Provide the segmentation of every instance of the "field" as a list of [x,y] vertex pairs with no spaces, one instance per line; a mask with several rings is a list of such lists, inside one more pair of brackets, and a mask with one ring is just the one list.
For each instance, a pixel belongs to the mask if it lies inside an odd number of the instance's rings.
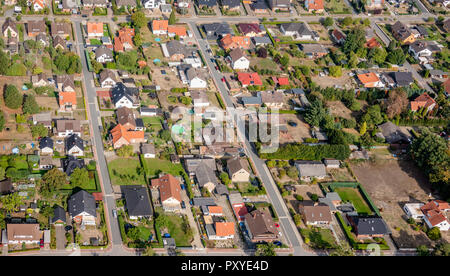
[[[423,232],[415,231],[407,224],[405,214],[402,208],[405,203],[412,202],[427,202],[429,199],[428,194],[434,195],[426,178],[416,166],[410,161],[386,160],[375,162],[368,162],[350,165],[353,171],[361,184],[365,189],[376,205],[380,210],[382,217],[384,218],[392,232],[392,237],[400,247],[415,248],[420,245],[431,245],[432,243]],[[450,240],[449,233],[443,233],[443,237],[448,241]]]
[[341,197],[342,201],[346,202],[348,201],[352,202],[358,213],[359,214],[372,214],[372,210],[370,208],[364,200],[361,195],[357,188],[350,188],[347,187],[343,188],[335,188],[335,190],[339,195]]
[[109,162],[108,164],[108,168],[112,184],[115,185],[145,185],[146,183],[145,178],[143,172],[138,171],[141,169],[140,162],[137,158],[120,158]]

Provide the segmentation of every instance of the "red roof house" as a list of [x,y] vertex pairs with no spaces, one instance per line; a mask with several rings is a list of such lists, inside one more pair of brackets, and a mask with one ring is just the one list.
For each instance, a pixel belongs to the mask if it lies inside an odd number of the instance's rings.
[[241,83],[243,87],[246,87],[250,85],[255,85],[260,86],[263,84],[261,79],[258,73],[249,73],[239,72],[238,75],[238,79],[240,83]]

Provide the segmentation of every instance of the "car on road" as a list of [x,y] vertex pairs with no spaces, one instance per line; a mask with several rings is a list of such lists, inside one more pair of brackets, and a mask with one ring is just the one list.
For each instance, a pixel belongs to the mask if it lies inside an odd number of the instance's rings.
[[209,60],[213,63],[215,63],[215,59],[213,58],[212,58]]
[[282,243],[279,241],[274,241],[273,244],[277,246],[282,246]]
[[186,207],[185,202],[183,201],[181,201],[181,205],[182,209],[185,209]]
[[72,226],[68,225],[67,226],[66,225],[64,229],[66,230],[64,231],[70,231],[72,228]]
[[85,14],[83,14],[82,17],[84,18],[89,17]]
[[39,244],[41,249],[42,248],[44,247],[44,240],[42,239],[41,238]]
[[112,212],[114,218],[117,218],[117,213],[116,209],[113,209]]
[[223,76],[221,80],[223,82],[225,82],[225,78]]

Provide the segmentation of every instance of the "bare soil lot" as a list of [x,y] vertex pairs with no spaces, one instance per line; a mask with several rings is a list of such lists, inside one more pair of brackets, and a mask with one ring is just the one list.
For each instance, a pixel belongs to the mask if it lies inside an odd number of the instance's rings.
[[[288,133],[284,134],[280,133],[280,143],[283,144],[283,143],[300,142],[302,141],[306,138],[311,138],[311,135],[309,125],[304,122],[299,115],[293,114],[280,114],[280,121],[287,124]],[[289,125],[288,122],[294,122],[298,125],[294,127]]]
[[351,119],[352,111],[345,106],[341,101],[330,101],[326,103],[326,105],[330,110],[331,114],[338,117],[342,117],[347,119]]
[[[356,164],[351,164],[352,169],[359,181],[367,191],[377,207],[380,209],[381,214],[392,231],[392,237],[400,247],[413,248],[423,244],[429,246],[433,244],[423,232],[415,231],[407,224],[405,214],[402,208],[405,203],[412,202],[427,202],[431,191],[430,186],[426,178],[416,166],[411,161],[397,160],[383,160],[375,162],[367,162]],[[449,234],[442,232],[443,239],[449,240]]]
[[322,76],[322,77],[318,75],[314,76],[311,77],[312,81],[313,81],[323,88],[329,87],[333,87],[336,85],[341,87],[347,89],[351,88],[354,81],[346,72],[344,69],[341,77],[337,78],[329,76]]

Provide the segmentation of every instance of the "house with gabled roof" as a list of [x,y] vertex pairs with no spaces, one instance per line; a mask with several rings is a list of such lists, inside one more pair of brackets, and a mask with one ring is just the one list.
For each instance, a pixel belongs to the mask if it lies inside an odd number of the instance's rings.
[[240,33],[244,34],[246,36],[253,37],[257,36],[261,36],[265,34],[266,33],[265,29],[263,29],[259,23],[240,23],[236,25]]
[[324,4],[323,0],[305,0],[305,7],[308,12],[324,13]]
[[138,108],[140,104],[139,97],[139,89],[137,88],[129,87],[125,86],[122,82],[118,82],[111,92],[112,97],[112,101],[114,105],[116,108],[123,107],[134,108]]
[[290,0],[268,0],[268,3],[271,10],[275,12],[276,11],[278,10],[287,11],[290,9]]
[[369,72],[365,73],[359,74],[357,76],[358,79],[365,88],[380,88],[384,87],[384,85],[377,74],[373,72]]
[[77,156],[83,156],[84,154],[84,141],[77,135],[73,134],[65,138],[65,144],[66,154],[79,157]]
[[52,22],[50,28],[52,37],[55,38],[56,36],[60,36],[65,39],[65,38],[70,36],[72,31],[70,23],[64,22]]
[[227,168],[230,178],[232,182],[248,182],[250,178],[250,175],[251,171],[250,171],[248,162],[244,159],[237,157],[236,158],[232,158],[228,160],[227,161]]
[[32,1],[33,10],[37,12],[41,11],[47,7],[47,3],[46,0],[32,0],[31,3]]
[[345,42],[346,37],[344,33],[338,29],[334,29],[331,34],[332,38],[337,42],[335,43],[342,44]]
[[352,227],[357,239],[361,241],[365,239],[372,238],[382,238],[386,235],[390,234],[390,230],[382,218],[378,216],[350,216],[346,215],[347,219]]
[[83,7],[88,8],[100,7],[101,8],[106,8],[109,2],[107,1],[109,0],[82,0],[83,6]]
[[95,49],[95,55],[96,61],[101,63],[112,62],[114,61],[114,58],[112,50],[103,45]]
[[262,85],[262,81],[258,73],[254,72],[252,73],[238,72],[238,79],[242,86],[245,87],[252,85],[260,86]]
[[137,5],[136,1],[134,0],[115,0],[116,6],[120,8],[123,7],[136,7]]
[[228,34],[223,37],[219,42],[219,44],[222,48],[226,50],[240,48],[245,49],[249,49],[251,44],[251,41],[249,37],[245,36],[234,36],[230,34]]
[[215,188],[218,184],[217,178],[215,174],[214,170],[204,163],[202,161],[197,167],[195,171],[195,176],[198,184],[201,189],[206,188],[211,194]]
[[54,224],[66,224],[66,213],[64,209],[60,206],[58,205],[54,208],[54,212],[53,215],[51,219],[51,223]]
[[49,154],[53,154],[53,152],[54,142],[52,138],[48,137],[44,137],[39,140],[39,148],[42,155]]
[[59,111],[64,112],[68,112],[76,110],[77,104],[76,92],[74,91],[70,91],[64,92],[62,91],[58,93],[58,95]]
[[230,61],[231,67],[235,70],[246,70],[248,69],[250,65],[250,61],[246,56],[244,52],[240,49],[238,48],[230,51],[229,56],[226,58]]
[[18,30],[16,26],[16,24],[12,19],[8,17],[5,21],[2,26],[2,33],[5,38],[12,37],[17,37],[18,35]]
[[66,40],[59,36],[57,36],[53,39],[53,43],[52,44],[55,49],[59,49],[63,51],[67,48],[67,45]]
[[8,223],[6,225],[7,239],[7,243],[11,245],[21,244],[25,243],[26,244],[39,244],[40,240],[42,237],[42,231],[40,231],[40,227],[38,223]]
[[97,218],[96,209],[96,204],[94,196],[84,190],[80,190],[80,191],[72,195],[68,200],[68,211],[70,216],[73,221],[82,225],[96,225],[96,216]]
[[331,213],[330,208],[328,205],[320,203],[316,203],[312,201],[302,201],[299,206],[299,210],[306,225],[320,226],[329,225],[332,221]]
[[62,164],[63,170],[66,174],[66,175],[70,177],[70,176],[76,168],[77,168],[81,169],[85,167],[85,164],[84,159],[77,159],[76,157],[72,156],[69,155],[68,157],[62,160]]
[[74,76],[65,74],[66,75],[57,75],[56,78],[56,83],[58,90],[58,91],[65,92],[75,92]]
[[125,127],[120,124],[118,124],[112,129],[110,133],[111,137],[111,141],[115,150],[125,145],[143,143],[146,141],[144,133],[144,131],[140,130],[137,131],[133,130],[129,130]]
[[33,37],[39,34],[45,34],[46,32],[46,26],[44,20],[37,20],[35,21],[28,21],[27,24],[27,32],[29,37]]
[[152,23],[152,30],[153,34],[158,35],[165,35],[167,34],[168,26],[168,20],[153,20]]
[[264,211],[260,210],[255,210],[249,213],[244,216],[244,223],[249,235],[251,241],[255,243],[260,242],[270,242],[274,241],[278,239],[280,235],[270,214]]
[[423,213],[425,222],[429,228],[437,227],[442,231],[448,231],[450,228],[450,223],[445,215],[450,211],[450,203],[440,200],[433,200],[420,207],[420,209]]
[[213,228],[211,224],[206,224],[206,226],[210,226],[206,228],[207,232],[208,239],[211,240],[222,240],[233,239],[235,234],[235,226],[234,222],[215,222]]
[[105,69],[101,71],[99,75],[99,82],[101,87],[104,88],[113,88],[116,84],[118,80],[117,79],[116,75],[113,70],[107,69]]
[[79,137],[81,134],[81,125],[79,120],[63,119],[58,119],[60,120],[56,120],[56,127],[55,131],[58,137],[66,137],[72,134],[77,134]]
[[324,179],[327,175],[325,166],[322,162],[318,161],[297,160],[296,162],[295,160],[295,165],[299,172],[299,176],[301,180],[306,181],[311,181],[312,178],[320,179]]
[[243,221],[248,213],[247,207],[245,205],[242,197],[240,193],[238,192],[233,192],[228,194],[228,199],[237,220],[239,221]]
[[120,187],[123,195],[125,199],[127,212],[131,220],[135,220],[143,218],[150,219],[153,215],[153,210],[151,204],[150,198],[146,187],[139,185],[123,185]]
[[114,38],[114,51],[119,52],[123,52],[129,50],[131,50],[134,46],[133,42],[133,38],[135,34],[134,28],[129,28],[123,27],[125,28],[121,28],[118,32],[118,36]]
[[406,25],[399,21],[398,20],[395,24],[391,25],[391,32],[394,37],[403,44],[410,44],[414,42],[415,41],[415,37],[413,33],[411,31]]
[[290,23],[284,23],[280,24],[280,29],[283,34],[283,35],[290,36],[295,40],[315,40],[317,41],[321,38],[315,32],[311,31],[309,27],[306,23],[302,22],[294,22]]
[[49,85],[48,77],[45,73],[41,73],[37,75],[33,75],[31,78],[31,81],[33,85],[33,87],[40,87]]
[[169,37],[173,37],[177,36],[181,38],[183,38],[187,36],[187,31],[185,26],[179,25],[169,25],[167,29],[167,33]]
[[425,92],[412,101],[410,103],[410,109],[413,111],[417,111],[422,108],[428,109],[427,110],[427,112],[429,112],[433,110],[436,105],[436,101],[426,92]]
[[181,188],[179,180],[170,174],[167,174],[159,178],[151,180],[151,188],[159,190],[159,195],[161,203],[163,207],[164,211],[169,211],[174,212],[181,210]]

